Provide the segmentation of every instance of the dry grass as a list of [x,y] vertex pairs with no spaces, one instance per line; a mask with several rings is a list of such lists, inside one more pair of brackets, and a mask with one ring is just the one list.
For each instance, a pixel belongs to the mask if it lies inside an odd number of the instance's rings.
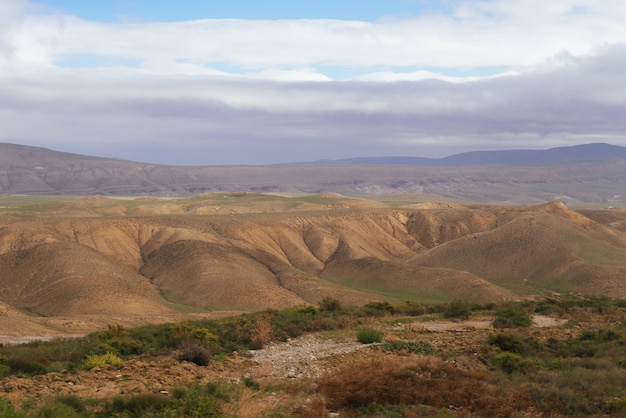
[[509,416],[515,411],[524,410],[530,402],[523,395],[515,393],[502,393],[486,381],[485,374],[482,370],[462,370],[435,357],[422,358],[414,356],[385,356],[379,355],[347,365],[334,374],[323,379],[319,384],[320,391],[325,395],[329,407],[336,410],[364,407],[368,405],[424,405],[436,408],[445,408],[492,417]]

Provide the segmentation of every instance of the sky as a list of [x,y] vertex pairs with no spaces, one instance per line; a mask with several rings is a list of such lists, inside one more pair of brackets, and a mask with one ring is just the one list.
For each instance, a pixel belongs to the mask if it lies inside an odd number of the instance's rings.
[[182,165],[271,164],[357,157],[394,156],[440,157],[471,150],[540,149],[596,142],[626,145],[626,2],[622,0],[329,0],[306,1],[210,0],[0,0],[0,141],[48,148],[60,151],[145,162]]

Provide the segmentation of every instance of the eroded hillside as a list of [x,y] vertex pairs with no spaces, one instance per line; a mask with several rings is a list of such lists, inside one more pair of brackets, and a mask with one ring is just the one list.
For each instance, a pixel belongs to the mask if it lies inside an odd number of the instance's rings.
[[479,301],[495,301],[548,292],[565,292],[626,297],[626,234],[623,230],[626,214],[617,210],[607,214],[591,212],[577,213],[559,202],[530,207],[464,206],[456,204],[388,204],[332,195],[291,197],[219,194],[172,200],[88,198],[42,206],[37,209],[7,208],[0,222],[0,302],[24,313],[49,316],[72,315],[163,316],[211,310],[262,310],[317,303],[328,295],[348,305],[383,299],[433,301],[463,298]]

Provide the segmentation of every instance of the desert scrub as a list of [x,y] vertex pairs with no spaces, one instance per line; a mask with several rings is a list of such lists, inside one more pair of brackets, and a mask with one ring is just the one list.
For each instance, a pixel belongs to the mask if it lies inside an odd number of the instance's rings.
[[331,297],[324,297],[319,303],[319,309],[320,311],[331,312],[336,312],[341,310],[342,309],[340,301]]
[[493,365],[498,367],[506,373],[511,374],[515,372],[524,372],[529,365],[529,361],[525,359],[520,355],[515,353],[509,352],[504,352],[495,355],[492,357],[491,362]]
[[95,367],[103,367],[111,365],[116,366],[120,365],[124,363],[123,359],[117,355],[109,352],[105,354],[99,355],[96,354],[87,356],[87,357],[83,363],[83,367],[87,369],[91,369]]
[[367,344],[378,343],[382,341],[383,337],[383,333],[377,330],[369,328],[364,328],[357,331],[357,341],[363,344]]
[[208,349],[215,349],[219,347],[219,338],[204,327],[196,325],[192,325],[186,322],[184,322],[173,326],[174,335],[182,340],[182,342],[192,342],[202,346]]
[[471,312],[471,308],[470,304],[464,301],[456,299],[446,305],[443,311],[443,315],[445,318],[454,319],[466,320],[470,318]]
[[[330,408],[346,410],[346,416],[403,416],[402,412],[416,406],[427,406],[435,408],[447,408],[453,405],[459,416],[512,416],[515,410],[524,410],[527,406],[515,391],[503,392],[491,385],[485,378],[484,374],[458,369],[437,359],[426,358],[417,362],[408,358],[396,358],[391,359],[381,358],[368,359],[345,365],[336,372],[323,378],[319,382],[318,390],[324,395]],[[399,415],[368,415],[363,412],[373,407],[400,406]],[[405,416],[415,416],[410,413]]]
[[409,353],[426,355],[430,355],[434,353],[434,349],[430,344],[423,342],[412,341],[398,340],[400,341],[395,341],[384,343],[377,347],[379,349],[384,351],[393,352]]
[[375,316],[373,317],[379,316],[392,315],[396,313],[396,309],[389,302],[383,301],[381,302],[370,302],[364,305],[361,309],[362,313],[366,316]]
[[180,362],[184,361],[191,362],[199,366],[206,366],[210,363],[211,355],[208,349],[201,345],[193,342],[185,341],[181,345],[177,358]]
[[532,319],[523,306],[520,303],[510,302],[504,304],[496,310],[493,322],[493,326],[496,328],[515,328],[528,327],[532,325]]
[[401,303],[400,303],[395,306],[395,310],[398,314],[410,316],[420,316],[426,314],[426,308],[422,305],[414,301],[406,301]]
[[500,332],[496,334],[490,335],[487,340],[487,344],[496,347],[505,352],[508,352],[518,354],[522,353],[524,345],[522,338],[520,336],[509,333]]

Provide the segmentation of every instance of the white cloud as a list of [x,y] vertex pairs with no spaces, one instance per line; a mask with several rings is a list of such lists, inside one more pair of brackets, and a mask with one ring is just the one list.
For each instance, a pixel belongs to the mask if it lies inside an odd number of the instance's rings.
[[[431,14],[405,19],[384,19],[376,23],[326,20],[247,21],[241,20],[206,20],[186,22],[137,24],[104,24],[58,14],[34,12],[25,1],[3,0],[0,10],[0,125],[4,142],[19,142],[76,152],[149,161],[202,164],[215,163],[264,163],[374,155],[441,155],[476,148],[538,148],[599,140],[626,145],[626,99],[620,87],[626,85],[626,32],[621,27],[626,18],[626,3],[619,1],[592,2],[516,0],[458,2],[453,15]],[[329,71],[346,74],[333,82]]]
[[[516,68],[536,65],[559,53],[569,52],[575,55],[588,54],[595,46],[626,41],[623,23],[626,19],[626,7],[623,1],[605,0],[601,2],[558,0],[548,2],[536,0],[459,1],[453,15],[431,14],[405,19],[387,19],[376,22],[325,20],[247,20],[225,19],[162,23],[126,24],[105,24],[57,14],[47,15],[32,15],[9,26],[9,43],[20,69],[58,65],[75,57],[93,56],[136,61],[141,69],[169,74],[195,72],[226,65],[233,73],[254,73],[261,77],[267,74],[272,78],[279,74],[290,80],[300,74],[307,80],[312,71],[301,71],[322,66],[342,66],[362,69],[362,73],[370,73],[373,68],[409,68],[415,70],[483,67]],[[5,14],[16,8],[22,10],[28,3],[11,0]]]

